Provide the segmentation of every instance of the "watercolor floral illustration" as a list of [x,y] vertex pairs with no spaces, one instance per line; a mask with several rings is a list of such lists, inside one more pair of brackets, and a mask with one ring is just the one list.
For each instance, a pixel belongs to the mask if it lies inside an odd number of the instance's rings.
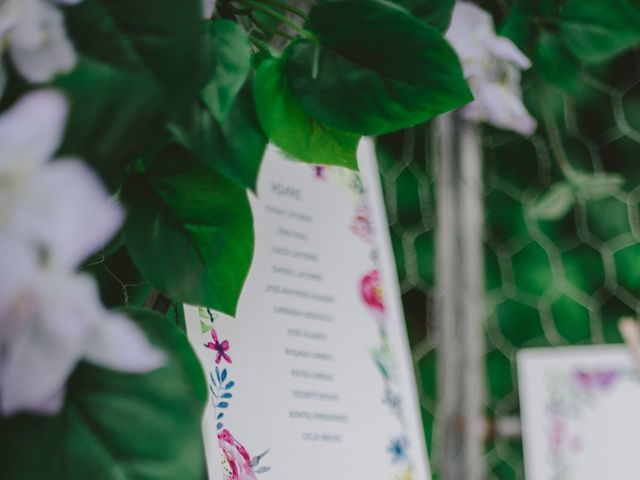
[[220,341],[218,337],[216,330],[212,328],[210,332],[212,340],[204,344],[206,348],[210,349],[216,352],[215,364],[219,364],[224,359],[228,363],[232,363],[231,357],[227,353],[230,347],[228,340]]
[[326,178],[327,167],[323,165],[316,165],[312,167],[314,175],[315,180],[326,180],[327,176]]
[[366,204],[362,204],[357,207],[355,211],[352,219],[351,228],[352,232],[362,239],[365,242],[369,243],[372,241],[371,234],[372,236],[371,224],[369,219],[369,215],[368,208]]
[[382,290],[380,284],[380,278],[378,269],[374,269],[363,276],[360,283],[360,290],[363,301],[372,312],[376,318],[383,318],[384,314],[384,305],[382,295]]
[[256,480],[250,456],[246,449],[237,441],[227,429],[224,429],[217,435],[219,446],[222,452],[222,461],[225,480]]
[[582,370],[576,370],[572,376],[574,381],[581,390],[593,392],[599,390],[606,390],[612,387],[617,379],[619,378],[617,370],[608,369],[606,370],[598,370],[594,371]]
[[394,356],[389,343],[388,334],[388,327],[385,317],[386,313],[380,272],[377,266],[379,256],[376,248],[372,241],[373,229],[369,217],[367,192],[363,182],[358,174],[350,173],[351,178],[346,181],[350,191],[355,197],[355,205],[351,231],[365,243],[370,251],[370,258],[373,264],[373,268],[364,274],[359,281],[359,291],[361,300],[378,325],[379,341],[378,345],[369,349],[372,359],[380,374],[384,384],[380,400],[397,420],[400,428],[400,433],[390,438],[387,451],[390,457],[390,462],[397,469],[393,480],[413,480],[413,466],[407,452],[409,441],[404,433],[405,427],[402,399],[396,384],[396,374],[394,366]]
[[211,404],[213,406],[216,425],[216,435],[221,457],[221,463],[224,480],[256,480],[256,475],[270,471],[270,467],[261,464],[269,449],[258,455],[252,457],[242,443],[236,439],[229,428],[225,426],[226,414],[231,405],[234,394],[235,381],[231,377],[229,367],[221,368],[220,365],[223,361],[229,364],[233,363],[230,356],[231,344],[228,340],[221,340],[219,335],[212,325],[221,316],[208,310],[205,316],[204,312],[200,312],[200,317],[209,319],[212,323],[208,325],[201,321],[201,331],[203,335],[209,335],[212,340],[202,344],[207,348],[215,353],[214,367],[209,373],[209,388]]
[[572,424],[586,413],[594,409],[601,398],[611,392],[618,382],[625,381],[638,382],[637,372],[632,369],[594,368],[579,368],[563,372],[550,372],[547,380],[549,393],[545,410],[547,417],[546,423],[547,453],[547,460],[555,478],[568,480],[576,478],[571,469],[571,456],[581,451],[589,438],[581,438],[579,433],[572,430]]

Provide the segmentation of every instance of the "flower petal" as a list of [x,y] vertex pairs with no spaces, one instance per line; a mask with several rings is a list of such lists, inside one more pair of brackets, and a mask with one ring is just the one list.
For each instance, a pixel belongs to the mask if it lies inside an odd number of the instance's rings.
[[452,19],[445,38],[450,41],[462,61],[463,65],[468,62],[475,63],[483,63],[487,60],[488,54],[487,47],[495,37],[493,20],[490,14],[473,4],[467,2],[457,1],[452,14]]
[[485,121],[499,128],[512,130],[523,135],[531,135],[535,130],[537,125],[536,121],[527,111],[519,96],[503,85],[486,83],[473,90],[476,100],[463,108],[463,116],[468,120],[476,122]]
[[92,362],[111,369],[133,373],[146,372],[161,367],[165,360],[164,354],[152,346],[140,329],[130,320],[122,315],[104,312],[103,318],[99,319],[93,327],[86,346],[85,358]]
[[7,312],[15,303],[29,284],[35,275],[37,270],[37,260],[35,256],[24,244],[4,233],[0,233],[0,341],[7,338],[4,328],[6,324],[5,316]]
[[464,72],[476,100],[462,109],[463,118],[474,122],[485,121],[499,128],[512,130],[525,135],[532,134],[536,127],[536,122],[526,109],[521,99],[519,69],[530,68],[531,62],[509,39],[495,35],[493,19],[490,14],[472,3],[459,1],[455,3],[451,24],[445,38],[450,40],[462,62]]
[[63,15],[56,7],[46,2],[39,1],[38,5],[39,11],[28,18],[22,19],[20,23],[25,23],[21,30],[11,36],[9,44],[9,50],[13,61],[19,73],[32,83],[39,83],[46,82],[52,79],[56,73],[70,70],[75,65],[76,57],[74,48],[66,34]]
[[41,0],[11,0],[3,2],[6,8],[5,15],[11,25],[8,37],[9,43],[19,44],[21,48],[34,47],[41,43],[43,38],[40,34],[41,31],[39,26],[43,21],[43,16],[46,16],[48,5],[43,9]]
[[206,19],[210,19],[212,16],[214,12],[216,4],[216,0],[203,0],[203,17]]
[[10,2],[2,2],[0,5],[0,38],[4,38],[8,31],[13,28],[16,22],[15,5]]
[[42,272],[32,292],[36,315],[23,319],[25,324],[21,331],[6,347],[5,361],[0,366],[0,410],[7,415],[22,411],[32,411],[44,413],[52,413],[51,399],[57,396],[63,388],[77,363],[81,358],[91,319],[94,315],[92,302],[96,301],[97,294],[90,289],[92,285],[88,277],[65,274],[57,272]]
[[97,177],[84,163],[74,160],[61,160],[46,164],[37,171],[28,187],[24,189],[24,197],[16,206],[12,224],[13,228],[27,239],[46,249],[49,255],[49,261],[66,268],[74,267],[91,254],[103,247],[118,229],[122,222],[123,216],[121,208],[113,202]]
[[0,116],[0,176],[27,174],[31,172],[36,165],[41,164],[49,160],[59,145],[63,134],[67,112],[67,104],[65,98],[57,92],[46,90],[42,90],[28,94],[23,97],[7,111]]
[[490,42],[490,51],[498,58],[512,63],[524,70],[525,70],[531,67],[531,62],[513,42],[507,38],[499,36],[497,36]]

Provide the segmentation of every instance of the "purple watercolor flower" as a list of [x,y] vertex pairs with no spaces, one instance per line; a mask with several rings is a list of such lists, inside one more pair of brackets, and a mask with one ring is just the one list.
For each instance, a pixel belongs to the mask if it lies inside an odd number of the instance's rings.
[[584,390],[606,390],[612,386],[617,377],[617,372],[614,370],[600,370],[594,371],[576,370],[573,375],[574,379],[580,388]]
[[325,174],[326,172],[326,166],[320,165],[317,165],[313,166],[315,178],[318,180],[325,180],[326,178]]

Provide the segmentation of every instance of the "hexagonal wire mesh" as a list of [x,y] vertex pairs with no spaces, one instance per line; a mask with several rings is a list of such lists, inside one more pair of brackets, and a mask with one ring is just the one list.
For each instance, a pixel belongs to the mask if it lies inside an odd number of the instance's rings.
[[[485,314],[487,385],[488,394],[486,412],[489,422],[519,415],[515,354],[520,347],[621,342],[616,321],[625,314],[637,317],[640,310],[640,52],[636,50],[599,67],[582,70],[578,89],[570,94],[553,91],[546,107],[553,107],[543,118],[537,87],[531,84],[526,91],[532,112],[541,120],[538,132],[528,139],[489,128],[483,129],[485,208],[485,279],[486,289]],[[438,394],[436,356],[439,340],[433,313],[435,275],[434,248],[436,224],[434,157],[435,147],[430,125],[379,138],[379,161],[410,339],[421,394],[420,399],[429,449],[437,472],[438,438],[433,438]],[[596,200],[577,193],[569,212],[556,219],[541,222],[530,214],[532,206],[555,183],[565,179],[559,164],[566,158],[572,169],[590,173],[603,172],[622,174],[624,182],[619,190]],[[524,479],[521,441],[492,434],[486,444],[487,479]]]

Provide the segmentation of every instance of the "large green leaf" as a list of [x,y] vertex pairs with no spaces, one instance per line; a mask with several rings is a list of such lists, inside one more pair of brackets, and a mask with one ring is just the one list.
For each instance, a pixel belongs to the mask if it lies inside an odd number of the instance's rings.
[[450,22],[455,0],[394,0],[392,1],[410,11],[413,15],[429,24],[441,32],[446,32]]
[[515,4],[509,11],[505,20],[500,26],[498,31],[500,35],[508,38],[522,50],[527,50],[533,34],[532,21],[532,15],[526,11],[521,2]]
[[146,73],[151,81],[157,81],[163,86],[170,105],[194,94],[198,87],[204,24],[201,18],[201,0],[86,0],[66,9],[67,26],[74,42],[81,53],[106,63],[133,71]]
[[569,47],[575,56],[588,63],[596,63],[607,59],[640,42],[640,5],[636,2],[630,2],[626,0],[569,0],[564,4],[560,21],[560,26]]
[[162,124],[164,117],[162,110],[162,92],[143,75],[116,69],[110,65],[83,58],[75,70],[57,79],[55,85],[63,89],[69,98],[71,109],[61,154],[81,157],[91,164],[113,187],[119,184],[124,171],[124,165],[155,139],[154,133]]
[[210,307],[234,316],[240,293],[251,263],[254,239],[251,210],[245,190],[193,159],[190,153],[178,146],[170,146],[157,158],[146,172],[132,172],[125,184],[121,198],[129,211],[124,231],[127,245],[138,268],[151,283],[177,301]]
[[343,0],[318,5],[311,10],[308,28],[315,34],[314,38],[295,42],[290,45],[291,52],[287,64],[287,77],[292,90],[306,111],[321,122],[339,129],[367,135],[386,133],[424,122],[437,115],[467,103],[473,98],[464,79],[457,56],[440,33],[398,6],[379,0]]
[[259,169],[266,145],[267,139],[259,124],[253,99],[251,78],[245,84],[237,96],[232,108],[225,121],[221,123],[214,119],[208,110],[198,105],[193,105],[190,120],[171,124],[170,129],[178,143],[193,152],[201,163],[232,180],[242,187],[255,190]]
[[200,95],[203,102],[216,120],[223,122],[226,118],[230,111],[236,96],[244,84],[251,66],[251,49],[248,35],[240,25],[232,21],[220,19],[209,22],[207,32],[210,39],[212,48],[213,66],[209,80]]
[[568,49],[566,43],[561,35],[556,35],[546,32],[542,32],[536,44],[536,48],[534,56],[534,63],[536,71],[540,77],[552,84],[571,92],[575,91],[577,87],[578,72],[579,66],[577,61]]
[[273,143],[296,159],[311,163],[336,165],[356,169],[357,167],[356,152],[359,136],[354,134],[340,131],[324,125],[308,115],[290,91],[283,69],[285,58],[265,60],[260,66],[256,74],[254,85],[254,94],[258,116],[263,129]]
[[109,480],[153,479],[157,480],[200,479],[205,475],[204,455],[201,434],[201,416],[207,396],[203,373],[185,336],[168,318],[149,311],[129,310],[129,314],[143,329],[154,343],[165,351],[167,362],[163,368],[143,375],[123,374],[88,364],[81,364],[71,377],[63,410],[56,416],[19,415],[0,421],[0,477],[7,480],[50,478]]

